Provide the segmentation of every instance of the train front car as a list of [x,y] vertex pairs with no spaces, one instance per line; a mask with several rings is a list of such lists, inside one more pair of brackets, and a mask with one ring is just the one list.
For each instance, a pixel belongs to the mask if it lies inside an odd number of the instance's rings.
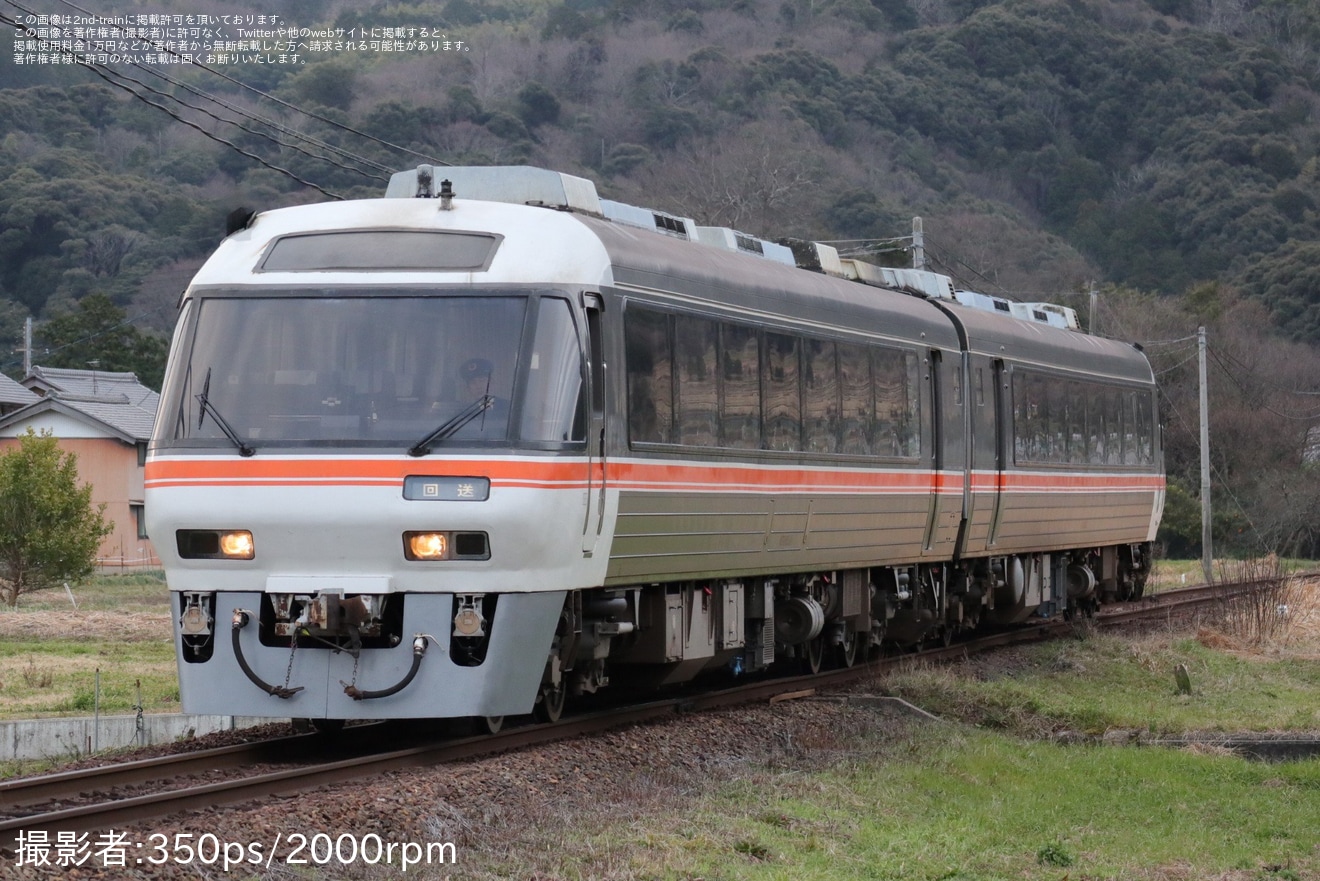
[[[185,293],[147,467],[147,511],[172,594],[182,705],[189,712],[318,719],[497,716],[559,705],[563,686],[545,671],[567,592],[603,582],[605,557],[592,551],[608,523],[598,477],[602,415],[590,405],[592,300],[583,294],[608,277],[608,261],[598,240],[568,213],[426,193],[436,198],[389,198],[289,208],[258,214],[224,241]],[[560,194],[575,180],[546,172],[537,181]]]

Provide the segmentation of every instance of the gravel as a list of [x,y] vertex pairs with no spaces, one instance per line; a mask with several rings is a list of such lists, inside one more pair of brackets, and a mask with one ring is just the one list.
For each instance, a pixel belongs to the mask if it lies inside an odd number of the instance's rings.
[[[880,711],[852,706],[843,699],[818,698],[684,715],[659,723],[633,726],[588,738],[431,769],[411,769],[286,798],[180,816],[121,831],[144,848],[126,850],[126,867],[106,867],[96,853],[100,833],[90,834],[92,856],[80,867],[17,867],[11,858],[0,864],[0,878],[345,878],[399,877],[400,869],[354,860],[347,865],[259,866],[183,865],[180,851],[167,851],[168,861],[158,866],[134,863],[137,858],[161,859],[150,844],[190,834],[189,844],[208,832],[237,856],[236,844],[259,844],[263,860],[278,837],[280,859],[291,854],[290,835],[352,835],[357,842],[412,843],[452,843],[444,865],[414,866],[406,877],[482,879],[493,878],[635,877],[609,843],[612,831],[640,824],[657,829],[684,822],[683,811],[696,798],[733,783],[849,763],[878,754],[916,723]],[[227,732],[196,741],[210,746],[247,732]]]

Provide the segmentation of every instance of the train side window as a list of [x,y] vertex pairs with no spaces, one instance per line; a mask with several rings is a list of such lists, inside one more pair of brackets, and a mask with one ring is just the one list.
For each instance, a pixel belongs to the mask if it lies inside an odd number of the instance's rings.
[[1122,393],[1123,407],[1123,465],[1137,465],[1139,454],[1137,440],[1136,393],[1132,391],[1126,391]]
[[1104,388],[1092,384],[1088,384],[1083,387],[1086,424],[1087,463],[1096,465],[1103,464],[1103,437]]
[[556,298],[541,298],[532,353],[528,366],[520,430],[522,439],[536,441],[582,441],[585,436],[582,420],[582,352],[578,342],[568,301]]
[[1067,418],[1068,444],[1068,462],[1075,464],[1087,463],[1089,454],[1086,432],[1086,401],[1083,384],[1075,381],[1064,382]]
[[761,445],[761,419],[759,341],[756,328],[732,324],[721,324],[722,395],[720,408],[721,444],[726,447],[742,449],[759,449]]
[[765,336],[765,356],[763,366],[764,420],[764,449],[795,452],[801,448],[801,427],[799,337],[768,332]]
[[668,314],[632,307],[625,314],[625,347],[626,351],[629,436],[633,442],[654,443],[673,443],[673,359],[670,332],[671,319]]
[[1013,456],[1015,462],[1022,463],[1030,460],[1033,442],[1035,437],[1035,423],[1038,404],[1032,395],[1029,386],[1030,377],[1020,372],[1013,372],[1011,381],[1012,391],[1012,421],[1014,441]]
[[875,397],[875,426],[873,452],[879,455],[902,457],[920,456],[919,427],[918,365],[915,353],[875,347],[871,353],[872,357]]
[[718,439],[718,374],[716,356],[717,325],[714,321],[694,316],[680,315],[676,317],[676,348],[678,372],[678,430],[680,443],[695,446],[716,446]]
[[840,391],[834,341],[809,339],[804,342],[806,357],[803,376],[803,427],[806,449],[813,452],[834,453],[839,451],[839,423]]
[[1113,388],[1105,389],[1104,396],[1105,442],[1104,463],[1108,465],[1121,465],[1121,392]]
[[1045,385],[1048,416],[1047,452],[1046,461],[1053,463],[1067,463],[1067,437],[1068,433],[1067,416],[1067,391],[1065,382],[1046,378]]
[[1154,459],[1153,448],[1154,426],[1152,396],[1148,393],[1137,393],[1139,453],[1139,464],[1146,465],[1153,464]]
[[849,343],[838,343],[837,348],[839,361],[842,408],[841,428],[842,442],[841,452],[852,455],[868,455],[873,453],[872,436],[875,411],[869,353],[865,346]]

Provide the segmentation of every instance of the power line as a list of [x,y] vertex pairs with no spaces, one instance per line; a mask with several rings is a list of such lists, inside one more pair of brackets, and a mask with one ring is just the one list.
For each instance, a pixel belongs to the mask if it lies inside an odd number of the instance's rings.
[[[391,149],[425,160],[429,163],[449,166],[453,164],[443,160],[440,160],[384,140],[300,107],[247,84],[199,61],[191,60],[190,65],[199,68],[239,87],[294,111],[339,129],[369,140]],[[115,26],[120,30],[149,43],[159,51],[181,58],[180,54],[165,46],[160,46],[145,35],[119,26]],[[62,4],[88,15],[94,14],[68,0],[57,0]],[[17,6],[12,0],[5,1]]]
[[[330,158],[309,152],[295,144],[287,143],[264,132],[249,127],[241,123],[221,117],[207,109],[185,101],[168,93],[155,88],[145,82],[115,71],[115,75],[141,86],[152,94],[199,112],[221,123],[231,125],[251,134],[264,138],[280,146],[294,150],[306,156],[373,179],[387,182],[387,178],[339,163]],[[386,167],[375,163],[380,168]]]
[[[177,80],[138,62],[131,62],[133,66],[143,70],[193,94],[213,102],[230,111],[260,124],[269,126],[282,134],[330,151],[350,160],[370,166],[383,171],[393,171],[387,165],[362,157],[290,128],[275,120],[253,114],[182,81]],[[295,150],[307,156],[375,180],[388,181],[384,177],[342,164],[329,157],[312,153],[293,143],[287,143],[260,130],[251,128],[239,122],[221,117],[210,110],[184,101],[173,95],[152,88],[148,85],[130,77],[126,77],[157,94],[202,113],[222,123],[233,125],[247,132],[272,141],[280,146]]]
[[[1240,379],[1230,369],[1216,350],[1210,348],[1209,353],[1216,364],[1244,395],[1250,395],[1249,391]],[[1320,418],[1320,409],[1305,415],[1297,415],[1285,413],[1275,409],[1266,404],[1256,404],[1261,409],[1279,417],[1292,421],[1310,422]]]
[[[1262,550],[1267,552],[1272,550],[1248,513],[1240,501],[1232,491],[1223,475],[1211,460],[1210,467],[1219,482],[1219,489],[1227,494],[1239,512],[1250,528]],[[1173,399],[1166,393],[1162,387],[1156,386],[1162,400],[1168,403],[1169,408],[1187,433],[1195,436],[1200,429],[1189,426]]]
[[[201,126],[180,116],[167,107],[152,101],[132,88],[112,78],[119,77],[132,80],[106,66],[103,73],[101,65],[81,59],[76,55],[71,55],[75,63],[90,70],[96,75],[114,87],[123,90],[144,103],[165,113],[177,121],[255,161],[333,199],[342,200],[342,196],[305,179],[288,169],[278,166],[224,138],[210,132]],[[17,21],[0,13],[0,22],[17,27],[21,27]],[[23,9],[11,0],[6,0],[10,5]],[[52,44],[47,40],[39,40],[48,46]]]
[[[122,328],[133,325],[152,316],[164,311],[168,307],[162,306],[126,319],[114,325],[76,340],[71,341],[54,348],[44,347],[44,354],[51,355],[110,334]],[[5,362],[0,362],[0,369],[7,369],[17,364],[21,364],[23,359],[13,359]],[[0,15],[0,20],[4,19]]]
[[[271,127],[290,136],[324,148],[355,161],[374,166],[382,171],[391,171],[388,167],[296,131],[276,121],[252,114],[202,90],[155,70],[153,66],[130,60],[129,65],[159,78],[172,85],[190,92],[242,116]],[[207,108],[192,104],[140,80],[105,66],[113,75],[138,85],[160,98],[196,111],[223,124],[232,125],[244,131],[301,153],[306,156],[373,179],[385,181],[383,177],[341,164],[328,157],[308,152],[295,144],[282,141],[265,132],[251,128],[238,121],[222,117]],[[10,6],[30,14],[35,12],[14,0],[5,0]],[[39,37],[32,37],[54,51],[60,51],[60,47]],[[72,53],[64,53],[70,55],[83,66],[90,66]]]
[[1259,382],[1287,394],[1303,396],[1320,396],[1320,391],[1306,391],[1287,388],[1264,377],[1256,377],[1255,370],[1228,351],[1221,351],[1219,354],[1247,372],[1252,373],[1254,378]]

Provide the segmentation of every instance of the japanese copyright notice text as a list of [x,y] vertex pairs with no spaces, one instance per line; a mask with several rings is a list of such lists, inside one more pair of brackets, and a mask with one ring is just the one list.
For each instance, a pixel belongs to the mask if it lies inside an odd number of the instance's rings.
[[376,834],[277,833],[271,841],[229,841],[211,833],[153,833],[139,838],[123,832],[105,831],[96,834],[59,831],[28,830],[18,833],[16,859],[18,867],[76,867],[85,865],[96,868],[173,865],[203,865],[228,871],[278,865],[326,867],[359,864],[395,866],[405,872],[419,866],[454,864],[457,856],[455,845],[447,842],[402,842],[387,840]]

